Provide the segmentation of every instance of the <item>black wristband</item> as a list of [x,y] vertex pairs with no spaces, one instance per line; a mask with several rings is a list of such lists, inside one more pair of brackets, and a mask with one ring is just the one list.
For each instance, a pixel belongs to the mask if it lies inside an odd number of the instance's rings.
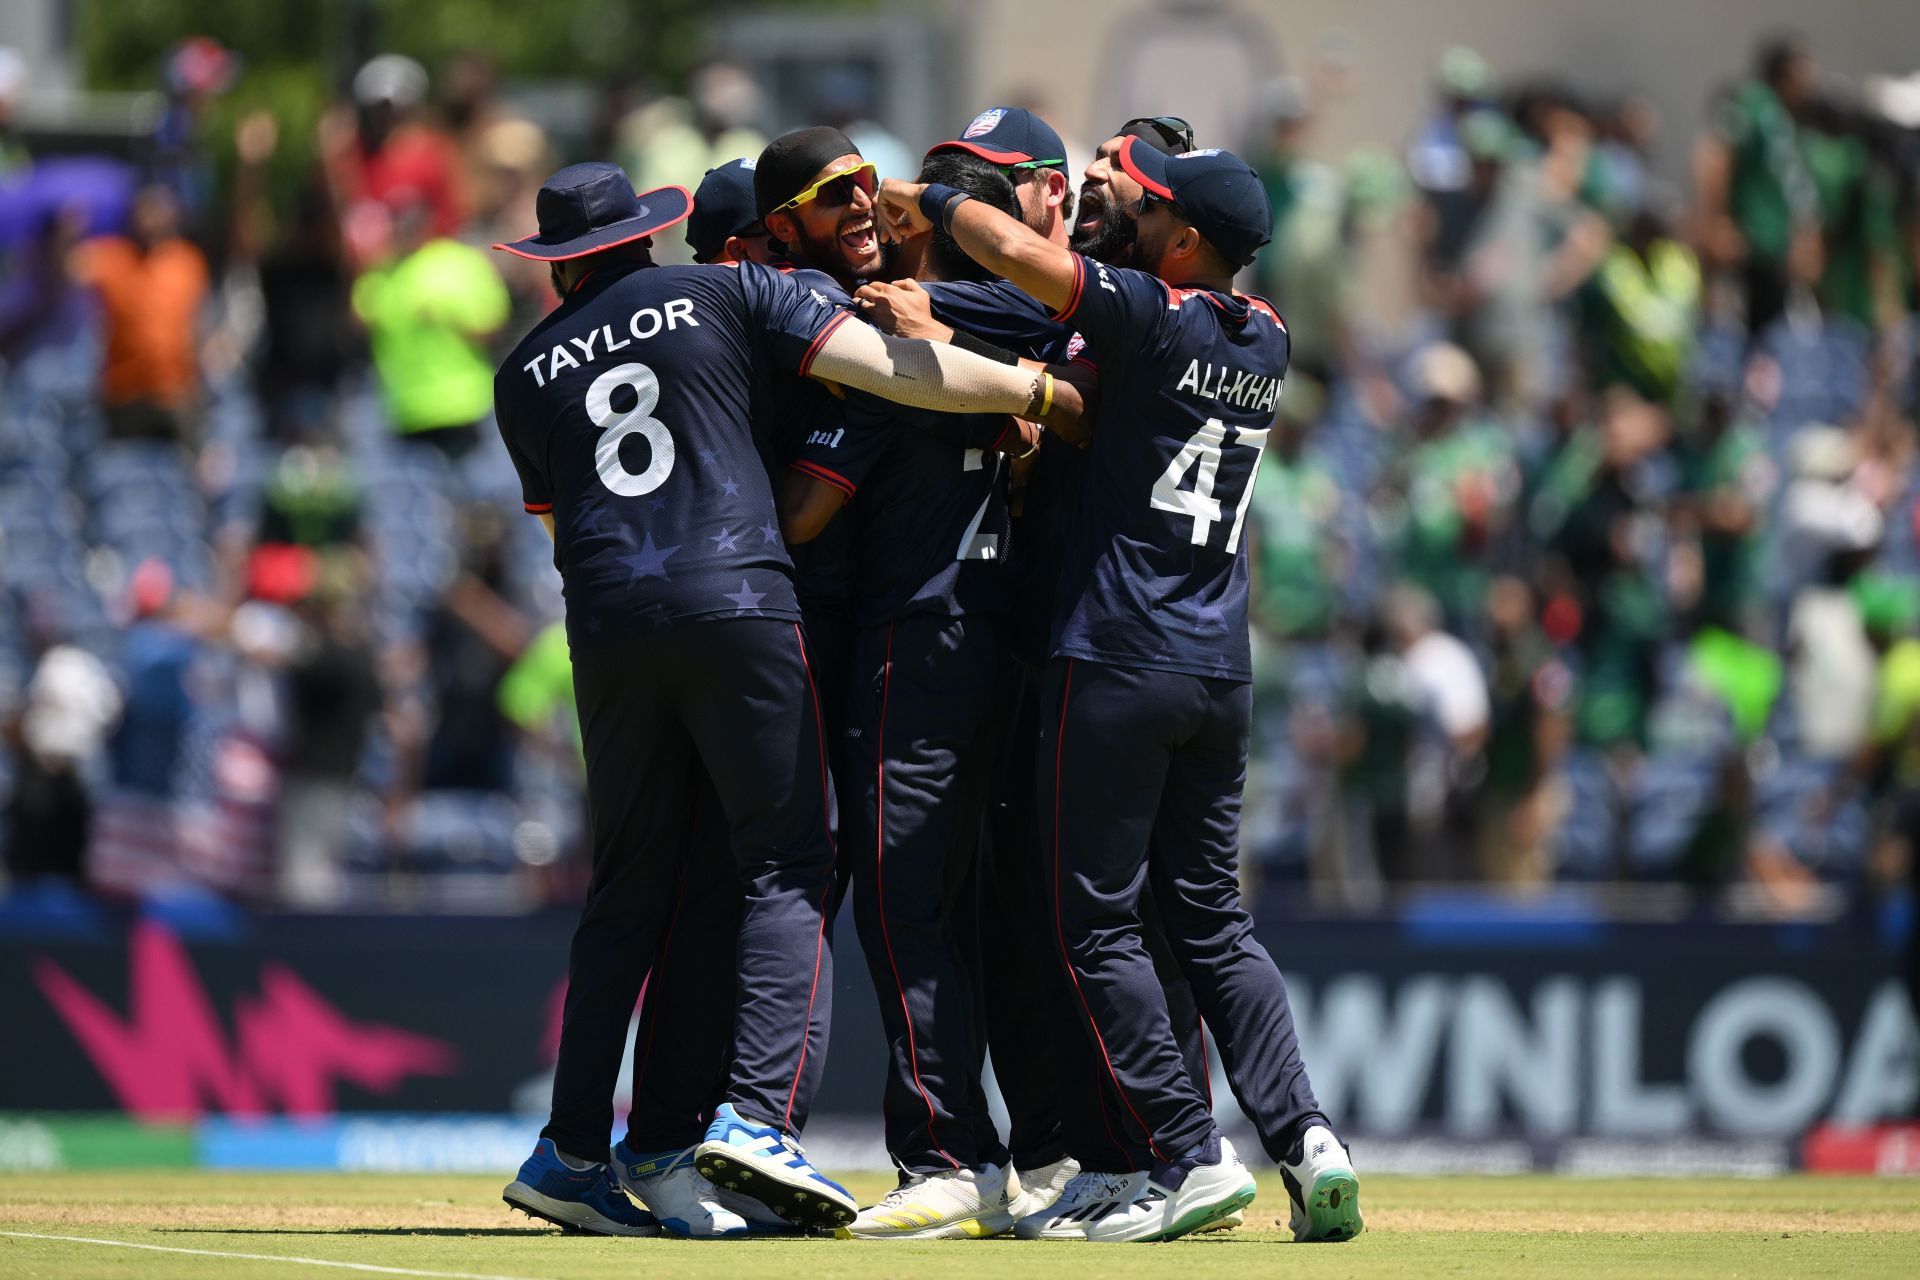
[[919,199],[919,205],[924,217],[944,231],[950,231],[952,211],[959,204],[972,197],[967,193],[946,184],[933,183],[925,186]]
[[983,340],[968,332],[955,328],[951,346],[971,352],[1004,365],[1017,365],[1020,359],[1015,353]]

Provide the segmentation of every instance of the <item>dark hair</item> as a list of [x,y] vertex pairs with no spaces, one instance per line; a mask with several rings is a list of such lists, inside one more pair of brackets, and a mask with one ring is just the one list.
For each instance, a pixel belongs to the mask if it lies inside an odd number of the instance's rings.
[[[956,188],[1000,211],[1017,218],[1021,217],[1015,183],[1004,169],[978,156],[960,150],[944,150],[926,156],[918,180],[925,183],[940,183]],[[991,274],[970,259],[946,231],[936,226],[930,247],[931,266],[941,279],[958,281],[991,279]]]
[[1768,37],[1757,46],[1755,67],[1757,76],[1768,85],[1776,88],[1793,62],[1808,56],[1808,49],[1804,40],[1796,34],[1781,33]]

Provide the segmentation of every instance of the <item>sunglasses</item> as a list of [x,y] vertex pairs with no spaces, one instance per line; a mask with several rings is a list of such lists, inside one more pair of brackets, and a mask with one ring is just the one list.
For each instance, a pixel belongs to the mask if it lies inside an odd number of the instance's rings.
[[1049,159],[1038,159],[1007,165],[995,165],[1010,178],[1015,178],[1023,172],[1030,173],[1044,168],[1063,167],[1066,163],[1065,157]]
[[1142,195],[1136,203],[1133,211],[1136,216],[1142,216],[1153,206],[1163,206],[1176,216],[1185,220],[1185,216],[1174,201],[1150,191],[1143,191]]
[[786,211],[816,200],[828,206],[842,206],[852,203],[856,188],[871,197],[876,190],[877,172],[873,162],[867,162],[824,177],[781,204],[774,207],[769,213]]
[[1166,146],[1180,148],[1182,152],[1194,150],[1193,125],[1181,118],[1168,116],[1130,118],[1119,131],[1122,135],[1137,126],[1144,126],[1152,129]]

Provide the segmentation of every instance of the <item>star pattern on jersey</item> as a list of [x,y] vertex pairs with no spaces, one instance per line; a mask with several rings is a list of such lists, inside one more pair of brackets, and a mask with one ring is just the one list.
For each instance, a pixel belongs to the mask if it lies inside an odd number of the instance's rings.
[[734,479],[728,478],[722,482],[722,490],[728,496],[738,496],[741,487]]
[[743,577],[739,593],[723,593],[723,597],[734,603],[740,613],[757,612],[765,593],[754,592],[747,581]]
[[730,528],[726,528],[716,535],[711,536],[709,540],[716,543],[716,553],[735,553],[738,549],[737,542],[738,536]]
[[612,537],[606,526],[607,512],[604,506],[594,506],[579,519],[579,527],[583,532],[598,537]]
[[672,581],[665,569],[666,561],[681,548],[678,544],[662,547],[656,546],[650,532],[645,537],[641,549],[637,554],[618,557],[621,563],[629,568],[631,575],[628,583],[629,587],[644,579],[657,577],[665,581]]
[[703,463],[709,466],[717,465],[717,456],[714,451],[707,449],[699,450],[699,455]]
[[770,518],[759,528],[763,541],[763,545],[778,545],[781,541],[781,533],[775,522]]
[[1204,625],[1215,625],[1224,631],[1227,626],[1224,608],[1218,604],[1204,604],[1197,607],[1196,614],[1198,621]]
[[655,514],[662,510],[667,504],[667,499],[663,496],[653,498],[649,502],[649,512]]

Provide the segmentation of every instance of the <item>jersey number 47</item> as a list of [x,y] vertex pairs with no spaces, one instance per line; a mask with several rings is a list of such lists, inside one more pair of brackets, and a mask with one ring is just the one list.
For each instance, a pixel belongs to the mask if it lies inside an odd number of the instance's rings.
[[[1190,541],[1195,546],[1206,546],[1215,524],[1222,519],[1222,505],[1214,495],[1228,429],[1219,419],[1210,419],[1181,447],[1151,490],[1151,508],[1193,519]],[[1229,554],[1236,554],[1269,429],[1237,428],[1232,444],[1250,447],[1254,452],[1244,488],[1238,499],[1224,550]],[[1190,471],[1194,473],[1192,488],[1180,487]]]

